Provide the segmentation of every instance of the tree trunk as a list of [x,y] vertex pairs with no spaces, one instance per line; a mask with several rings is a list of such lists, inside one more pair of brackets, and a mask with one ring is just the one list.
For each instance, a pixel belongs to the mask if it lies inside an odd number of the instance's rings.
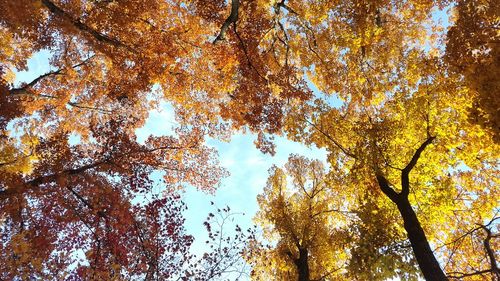
[[434,136],[429,136],[419,147],[415,152],[410,161],[401,171],[401,193],[397,192],[391,187],[389,182],[377,166],[375,170],[375,174],[380,188],[383,193],[390,198],[390,200],[396,204],[402,217],[404,222],[404,226],[411,244],[414,254],[420,269],[427,281],[443,281],[448,280],[440,266],[431,249],[424,231],[408,199],[410,191],[410,182],[409,175],[411,171],[415,166],[422,153],[428,145],[430,145],[435,138]]
[[406,197],[401,196],[395,203],[396,203],[404,222],[404,227],[406,231],[419,267],[427,281],[437,281],[448,280],[434,255],[419,221],[411,205]]
[[298,281],[310,281],[309,273],[308,258],[308,250],[303,248],[299,248],[299,258],[295,260],[294,261],[295,264],[297,268],[298,274]]

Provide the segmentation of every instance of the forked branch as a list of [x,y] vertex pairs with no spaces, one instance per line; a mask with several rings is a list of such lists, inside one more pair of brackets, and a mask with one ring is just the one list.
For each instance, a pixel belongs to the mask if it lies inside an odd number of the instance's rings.
[[409,174],[416,164],[422,153],[428,145],[432,143],[432,142],[435,138],[434,136],[430,136],[420,146],[415,152],[412,158],[405,168],[403,168],[401,176],[401,180],[402,188],[401,194],[404,196],[408,196],[409,192]]

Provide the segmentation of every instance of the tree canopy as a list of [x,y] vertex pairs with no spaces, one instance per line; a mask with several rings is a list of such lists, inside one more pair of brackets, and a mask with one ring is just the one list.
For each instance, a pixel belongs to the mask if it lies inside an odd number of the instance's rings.
[[[13,280],[138,280],[208,280],[217,278],[240,262],[238,252],[253,267],[251,277],[260,280],[386,280],[390,278],[440,280],[454,279],[500,280],[498,257],[500,122],[500,2],[476,0],[333,1],[289,0],[73,0],[0,0],[0,279]],[[274,136],[283,136],[306,145],[324,148],[328,154],[328,164],[293,154],[284,168],[272,167],[267,184],[258,199],[260,207],[256,220],[264,232],[261,239],[236,227],[236,237],[225,240],[221,230],[213,234],[209,215],[206,226],[215,247],[198,261],[188,252],[194,238],[185,231],[183,213],[185,206],[178,192],[189,185],[212,193],[227,174],[217,159],[217,152],[204,141],[209,137],[227,141],[230,135],[243,130],[257,134],[255,145],[264,153],[275,153]],[[178,123],[172,133],[138,142],[136,131],[162,102],[172,105]],[[28,70],[27,61],[43,52],[49,54],[48,70],[29,81],[19,81],[17,73]],[[227,207],[220,218],[224,221],[231,215]]]

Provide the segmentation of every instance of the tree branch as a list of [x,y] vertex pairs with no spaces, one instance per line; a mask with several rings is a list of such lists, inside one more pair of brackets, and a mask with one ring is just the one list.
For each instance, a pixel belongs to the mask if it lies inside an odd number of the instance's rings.
[[287,10],[289,12],[297,16],[299,15],[299,14],[288,6],[285,2],[285,0],[283,0],[279,2],[275,5],[279,8],[278,9],[282,7],[283,8]]
[[69,14],[61,8],[49,0],[41,0],[42,4],[53,14],[69,22],[77,29],[89,35],[96,40],[103,43],[109,44],[115,47],[124,47],[127,49],[132,51],[132,49],[116,39],[111,38],[101,33],[96,30],[85,24],[78,18],[74,18]]
[[497,280],[500,281],[500,271],[496,262],[495,254],[493,249],[491,248],[490,241],[492,237],[492,235],[491,230],[487,227],[483,225],[482,224],[482,228],[487,234],[487,236],[483,242],[483,244],[487,253],[488,257],[490,261],[490,269],[492,273],[493,274],[494,274]]
[[306,118],[302,118],[308,123],[315,129],[323,135],[329,140],[333,142],[335,146],[336,146],[346,155],[354,159],[357,159],[356,155],[350,152],[345,148],[337,141],[335,139],[325,132],[315,124],[310,121]]
[[[6,189],[0,191],[0,201],[15,195],[21,194],[31,187],[36,187],[42,184],[55,181],[60,177],[66,175],[75,175],[100,166],[107,163],[111,163],[111,160],[125,157],[131,154],[131,152],[126,153],[112,157],[107,157],[102,160],[75,168],[64,169],[61,171],[52,173],[47,175],[43,175],[30,180],[26,182],[19,187]],[[163,146],[149,149],[145,149],[137,151],[133,151],[133,153],[151,153],[155,152],[159,150],[167,150],[165,149],[176,150],[196,147],[194,143],[193,145],[187,147],[175,146]]]
[[484,274],[492,272],[491,268],[487,270],[485,270],[475,271],[470,273],[454,272],[450,272],[448,275],[449,278],[460,279],[465,278],[463,277],[468,277],[476,275],[484,275]]
[[89,106],[87,105],[83,105],[79,103],[73,102],[68,102],[67,105],[78,108],[83,109],[85,109],[94,110],[104,114],[109,114],[113,112],[110,110],[103,109],[96,107]]
[[222,26],[218,35],[213,42],[213,44],[216,44],[217,42],[225,39],[225,36],[231,24],[235,24],[238,19],[238,14],[239,4],[240,6],[239,0],[232,0],[231,5],[231,10],[230,14],[226,19]]
[[340,210],[338,209],[328,209],[330,210],[325,210],[315,213],[310,217],[313,218],[314,218],[319,215],[327,213],[332,213],[332,212],[336,213],[345,214],[353,214],[354,212]]
[[376,176],[379,186],[383,193],[389,197],[392,201],[396,203],[399,200],[400,196],[394,189],[390,187],[390,185],[388,181],[383,175],[381,171],[377,168],[376,171]]
[[[42,75],[41,75],[34,79],[30,82],[20,87],[11,89],[10,88],[9,93],[12,95],[19,95],[26,94],[28,88],[34,87],[39,82],[44,79],[50,76],[62,75],[63,73],[64,68],[61,68],[61,69],[50,71]],[[70,67],[74,69],[79,67],[85,64],[89,61],[95,56],[93,55],[88,58]],[[41,95],[39,96],[50,98],[56,98],[53,96],[45,95]]]
[[431,144],[435,137],[431,136],[432,137],[428,137],[426,141],[421,144],[420,146],[415,152],[412,158],[405,168],[403,168],[401,176],[402,191],[401,193],[402,195],[407,197],[409,193],[409,174],[416,164],[421,154],[429,144]]
[[12,95],[18,95],[25,94],[28,88],[35,86],[36,84],[45,78],[51,76],[61,75],[62,73],[62,69],[58,69],[60,70],[52,71],[51,71],[39,76],[30,82],[26,84],[21,87],[11,89],[9,92]]
[[245,44],[243,40],[239,34],[236,28],[236,25],[234,25],[234,32],[243,50],[245,56],[250,67],[256,72],[259,77],[268,83],[269,83],[268,79],[262,75],[256,67],[255,67],[250,59],[250,56],[247,49]]

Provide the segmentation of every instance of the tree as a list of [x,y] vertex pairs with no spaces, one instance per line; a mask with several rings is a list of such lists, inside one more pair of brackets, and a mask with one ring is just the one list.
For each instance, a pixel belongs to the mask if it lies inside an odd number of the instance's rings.
[[[330,152],[329,160],[334,164],[340,161],[354,176],[343,185],[369,186],[371,180],[377,180],[380,191],[397,207],[421,270],[427,280],[444,280],[446,277],[428,241],[437,246],[437,238],[447,240],[463,227],[463,222],[470,224],[481,224],[495,216],[498,187],[495,176],[498,157],[496,145],[488,138],[484,138],[484,130],[468,122],[467,104],[471,102],[466,88],[459,89],[460,79],[440,72],[439,61],[427,59],[423,56],[410,53],[399,62],[398,89],[383,99],[379,105],[361,106],[351,102],[339,108],[332,108],[323,101],[317,101],[315,106],[311,106],[307,118],[301,113],[291,117],[291,122],[303,124],[297,128],[290,127],[290,137],[297,139],[302,138],[321,147],[326,147]],[[367,91],[389,82],[380,79],[367,84]],[[461,252],[469,258],[485,253],[470,251]],[[419,83],[411,83],[412,75],[418,75]],[[449,258],[458,259],[459,253]],[[453,242],[445,247],[455,247]],[[455,269],[445,268],[451,272]]]
[[263,229],[266,240],[271,244],[266,246],[257,240],[249,243],[248,258],[253,267],[252,276],[255,280],[267,280],[272,277],[281,280],[384,280],[388,278],[398,276],[407,280],[416,279],[417,270],[408,250],[400,241],[404,241],[403,234],[397,226],[386,224],[397,215],[389,209],[378,206],[376,193],[360,199],[343,190],[346,173],[339,167],[332,173],[328,174],[319,160],[314,161],[292,154],[284,170],[277,167],[271,169],[267,185],[258,199],[260,207],[256,220]]
[[[178,198],[169,194],[184,181],[205,190],[213,188],[221,175],[213,159],[209,158],[210,152],[206,151],[189,136],[189,131],[178,130],[180,139],[169,137],[149,138],[144,146],[137,144],[134,139],[129,139],[118,121],[92,127],[93,142],[68,147],[65,136],[58,136],[52,140],[46,140],[35,149],[43,165],[37,165],[32,172],[26,175],[15,173],[2,173],[2,188],[0,192],[0,208],[2,215],[2,261],[0,265],[5,279],[26,278],[61,279],[68,273],[64,268],[79,261],[79,251],[84,251],[87,264],[77,268],[74,274],[92,280],[116,278],[120,276],[143,276],[147,279],[164,278],[177,274],[181,265],[189,258],[188,251],[192,238],[183,231],[182,204]],[[167,171],[162,182],[166,187],[154,189],[154,183],[148,176],[155,170]]]
[[[201,34],[195,31],[192,38],[179,23],[169,21],[170,15],[185,10],[188,22],[189,15],[183,6],[154,1],[139,3],[135,1],[40,1],[1,1],[0,30],[2,39],[0,45],[0,148],[0,211],[2,235],[2,279],[62,279],[66,274],[80,278],[99,280],[135,276],[151,279],[162,279],[178,273],[180,265],[189,257],[187,251],[191,239],[182,228],[182,204],[169,193],[187,183],[206,191],[213,191],[224,172],[218,165],[214,151],[202,145],[205,134],[219,135],[220,129],[209,121],[199,119],[196,112],[189,111],[189,116],[179,117],[179,126],[173,136],[150,138],[143,144],[136,141],[135,130],[143,125],[149,111],[157,106],[160,95],[153,92],[153,86],[160,81],[168,99],[189,108],[182,100],[187,100],[195,83],[179,57],[186,59],[199,49],[193,42],[201,41]],[[14,71],[26,70],[27,60],[38,52],[50,50],[50,70],[32,80],[14,84]],[[162,188],[154,189],[150,176],[154,172],[164,173]],[[86,263],[70,273],[84,250]],[[76,145],[69,142],[70,135],[81,139]],[[198,32],[194,22],[188,26]],[[141,205],[134,202],[147,200]]]
[[331,200],[334,195],[329,188],[329,182],[325,178],[323,166],[319,161],[311,161],[301,157],[291,155],[284,171],[277,167],[270,168],[269,178],[263,193],[258,198],[260,210],[256,216],[256,220],[264,230],[264,237],[276,244],[269,249],[260,247],[250,248],[254,253],[250,254],[250,262],[253,266],[253,277],[257,280],[267,280],[274,276],[281,280],[298,280],[302,281],[319,280],[337,275],[342,269],[346,260],[346,254],[343,250],[349,236],[343,228],[346,222],[341,209],[343,198],[339,196],[335,201]]
[[500,115],[498,110],[500,106],[498,96],[500,68],[500,36],[498,32],[499,25],[497,17],[498,13],[498,3],[493,2],[469,1],[458,1],[453,11],[455,24],[448,30],[448,39],[446,47],[446,57],[451,69],[463,75],[470,88],[476,93],[473,106],[470,110],[470,120],[474,123],[480,124],[491,132],[496,141],[500,141]]

